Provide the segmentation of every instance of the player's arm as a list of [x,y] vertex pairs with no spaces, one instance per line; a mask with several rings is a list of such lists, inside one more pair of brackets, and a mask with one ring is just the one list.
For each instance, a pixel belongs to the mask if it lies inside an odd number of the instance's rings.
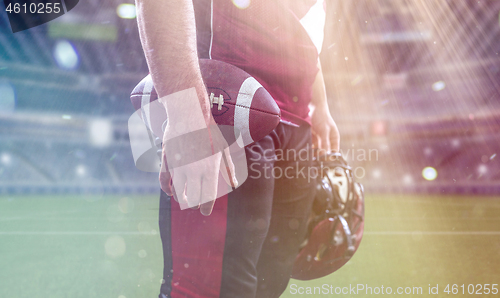
[[160,98],[179,91],[194,87],[197,91],[199,102],[202,108],[204,119],[209,122],[210,116],[209,102],[201,76],[197,55],[196,32],[193,4],[191,0],[136,0],[137,16],[140,37],[153,82]]
[[[214,144],[224,141],[222,136],[216,128],[210,109],[207,93],[201,76],[197,54],[196,31],[192,0],[136,0],[138,26],[142,45],[155,88],[158,92],[159,100],[166,109],[168,121],[163,138],[162,167],[159,178],[161,187],[165,192],[174,196],[184,207],[198,207],[201,203],[201,212],[206,215],[210,214],[216,197],[219,169],[221,165],[229,169],[224,173],[230,172],[232,177],[227,177],[235,186],[234,168],[228,149],[222,152],[214,152]],[[211,150],[214,154],[209,157],[177,167],[168,167],[187,156],[191,157],[204,150]],[[191,137],[193,132],[206,130],[208,137],[203,141]],[[164,150],[171,140],[179,140],[178,136],[182,140],[174,142],[178,151]],[[222,158],[223,153],[226,158]]]
[[330,113],[328,105],[324,80],[320,62],[318,61],[318,66],[319,70],[313,84],[313,95],[310,106],[311,112],[311,121],[313,134],[315,135],[317,142],[318,149],[329,151],[339,151],[340,135],[337,127]]

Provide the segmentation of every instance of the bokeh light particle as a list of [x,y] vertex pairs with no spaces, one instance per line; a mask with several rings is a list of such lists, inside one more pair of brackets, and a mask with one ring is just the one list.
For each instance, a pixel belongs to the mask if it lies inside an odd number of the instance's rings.
[[378,121],[373,122],[371,126],[372,133],[377,136],[382,136],[386,135],[387,130],[387,126],[385,121],[380,120],[376,120]]
[[423,178],[429,181],[435,180],[436,179],[438,174],[436,169],[432,167],[425,167],[422,172],[422,174]]
[[123,213],[129,213],[133,211],[135,205],[133,200],[127,197],[122,197],[124,198],[121,198],[118,204],[118,206],[119,210]]
[[446,86],[445,82],[443,81],[439,81],[435,82],[432,86],[432,89],[435,91],[439,91],[443,90]]
[[251,2],[251,0],[232,0],[233,4],[240,9],[244,9],[248,8]]
[[115,258],[120,257],[124,255],[126,251],[126,245],[124,239],[120,236],[112,236],[107,239],[104,246],[105,246],[105,251],[107,255],[113,258]]
[[143,249],[141,249],[138,253],[139,258],[143,258],[147,257],[147,252]]
[[113,135],[113,127],[111,121],[108,119],[94,119],[89,122],[89,135],[91,144],[97,147],[104,147],[110,145],[112,141]]
[[479,164],[478,171],[480,175],[482,175],[486,174],[488,171],[488,167],[486,165],[482,164],[480,166]]
[[75,49],[71,43],[67,41],[63,40],[57,42],[54,48],[54,57],[59,67],[65,69],[76,69],[79,63],[79,58],[77,53]]
[[86,169],[85,165],[78,165],[75,170],[76,174],[80,177],[83,177],[87,175],[87,167]]
[[136,18],[136,8],[134,4],[127,3],[123,3],[119,5],[118,6],[116,12],[119,17],[125,19],[132,19]]
[[10,154],[5,152],[4,151],[1,155],[1,160],[2,164],[7,165],[9,165],[10,164],[12,159]]
[[403,176],[403,182],[405,185],[409,185],[413,184],[413,177],[409,174],[407,174]]
[[147,222],[140,222],[138,225],[138,231],[144,234],[150,234],[152,230],[151,225]]

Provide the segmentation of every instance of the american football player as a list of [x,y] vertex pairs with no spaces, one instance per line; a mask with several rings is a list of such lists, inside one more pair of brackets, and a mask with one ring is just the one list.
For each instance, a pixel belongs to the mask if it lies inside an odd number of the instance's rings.
[[[323,0],[178,0],[158,1],[136,0],[137,18],[143,47],[155,88],[168,116],[163,138],[164,144],[186,131],[198,130],[211,126],[214,121],[210,111],[210,100],[201,76],[198,59],[203,58],[224,61],[240,68],[255,78],[272,96],[280,108],[282,121],[270,134],[244,148],[248,167],[248,179],[239,186],[234,173],[234,167],[230,154],[219,152],[208,158],[171,170],[165,167],[176,158],[164,150],[160,178],[161,189],[159,222],[164,255],[164,275],[159,297],[211,297],[266,298],[279,297],[286,288],[294,262],[303,241],[315,191],[307,170],[311,165],[311,160],[298,153],[311,150],[313,133],[317,138],[317,147],[327,152],[339,150],[339,132],[329,112],[319,58],[324,7]],[[215,201],[217,182],[215,178],[222,166],[227,168],[228,179],[237,189]],[[213,139],[221,137],[215,132],[210,138],[197,140],[194,147],[213,148]],[[182,210],[175,200],[200,208]],[[277,149],[290,154],[276,156]],[[193,106],[201,108],[193,115]],[[186,148],[193,148],[192,144],[186,144]]]

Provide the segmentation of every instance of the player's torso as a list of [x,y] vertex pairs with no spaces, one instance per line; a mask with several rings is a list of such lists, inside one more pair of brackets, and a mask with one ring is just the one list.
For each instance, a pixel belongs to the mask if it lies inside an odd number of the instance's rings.
[[200,57],[210,58],[227,62],[239,67],[251,74],[268,90],[275,99],[282,110],[285,120],[296,120],[291,118],[306,119],[312,92],[311,86],[317,71],[318,51],[300,20],[317,1],[313,0],[290,0],[282,1],[260,0],[193,0],[195,7],[198,36],[198,48]]

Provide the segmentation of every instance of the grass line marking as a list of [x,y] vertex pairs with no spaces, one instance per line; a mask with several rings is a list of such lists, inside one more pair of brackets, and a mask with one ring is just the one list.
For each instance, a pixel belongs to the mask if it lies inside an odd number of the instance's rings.
[[455,235],[459,236],[472,235],[497,236],[500,236],[500,231],[368,231],[363,233],[366,235],[371,235],[382,236],[389,235],[387,236],[398,235]]
[[53,236],[51,235],[59,236],[88,235],[88,236],[111,235],[144,235],[153,236],[158,234],[158,231],[145,232],[123,231],[0,231],[0,236]]
[[[49,235],[62,236],[66,235],[70,236],[75,235],[86,235],[90,236],[107,235],[146,235],[153,236],[159,233],[155,230],[149,232],[127,231],[0,231],[0,236],[24,236]],[[454,235],[459,236],[472,235],[495,236],[500,236],[500,231],[365,231],[364,235],[384,236],[403,235],[401,236],[412,235]]]

